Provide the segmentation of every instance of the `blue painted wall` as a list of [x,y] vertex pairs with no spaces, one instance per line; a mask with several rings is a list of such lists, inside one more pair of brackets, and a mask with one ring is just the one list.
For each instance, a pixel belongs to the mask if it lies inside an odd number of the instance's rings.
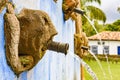
[[69,43],[70,47],[68,55],[66,57],[64,54],[60,53],[53,52],[51,51],[47,51],[45,55],[33,69],[29,71],[25,72],[22,73],[19,78],[16,78],[16,77],[13,73],[9,67],[6,62],[4,46],[4,23],[3,16],[5,12],[5,10],[1,13],[0,14],[0,80],[76,80],[80,80],[80,62],[78,61],[72,56],[70,55],[74,54],[74,49],[73,51],[74,44],[73,40],[74,30],[75,26],[74,21],[73,21],[69,19],[69,20],[65,22],[63,18],[62,5],[62,0],[58,0],[58,2],[56,3],[52,0],[12,0],[13,2],[16,6],[16,13],[20,13],[18,12],[24,7],[29,8],[42,10],[48,13],[50,17],[58,32],[58,35],[54,37],[55,42],[56,41],[65,42]]

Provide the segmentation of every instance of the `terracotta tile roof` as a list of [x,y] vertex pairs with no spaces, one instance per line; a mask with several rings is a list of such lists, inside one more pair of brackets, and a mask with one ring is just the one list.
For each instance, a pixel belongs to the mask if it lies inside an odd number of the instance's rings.
[[100,33],[87,38],[90,40],[99,40],[101,37],[101,40],[105,40],[109,41],[113,40],[111,41],[119,41],[120,39],[120,32],[110,31],[104,31]]

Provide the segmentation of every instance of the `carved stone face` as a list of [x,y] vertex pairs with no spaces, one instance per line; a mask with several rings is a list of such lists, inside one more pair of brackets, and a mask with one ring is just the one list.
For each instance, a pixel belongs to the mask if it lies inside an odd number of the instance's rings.
[[57,32],[48,15],[44,12],[39,10],[23,9],[20,13],[21,14],[15,15],[14,10],[11,4],[7,4],[7,11],[5,15],[4,14],[5,24],[5,32],[6,50],[6,56],[8,63],[16,75],[18,75],[22,72],[30,69],[34,67],[41,59],[44,56],[45,52],[47,49],[55,51],[65,53],[66,55],[69,45],[67,44],[60,44],[62,43],[52,41],[53,36],[57,34]]
[[73,9],[77,6],[78,2],[78,0],[64,0],[62,6],[62,7],[64,14],[65,20],[68,20],[71,16],[72,12],[73,14]]
[[23,9],[20,14],[16,17],[12,7],[9,3],[7,6],[7,12],[4,17],[5,21],[5,32],[6,50],[6,56],[8,63],[11,67],[15,74],[19,75],[22,72],[26,70],[28,70],[34,67],[38,62],[44,56],[45,52],[47,49],[48,42],[51,41],[53,36],[57,34],[57,32],[51,21],[49,17],[45,12],[37,10]]
[[20,23],[20,35],[19,50],[19,55],[32,55],[34,59],[34,64],[35,64],[42,58],[45,53],[45,52],[47,49],[47,44],[49,40],[52,40],[52,37],[57,34],[57,33],[54,26],[51,21],[49,17],[45,12],[36,10],[24,9],[23,9],[17,17]]

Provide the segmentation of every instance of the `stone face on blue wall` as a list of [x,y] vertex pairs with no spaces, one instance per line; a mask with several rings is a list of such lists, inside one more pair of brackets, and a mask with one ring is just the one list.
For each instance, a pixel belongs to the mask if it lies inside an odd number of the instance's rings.
[[[43,58],[39,62],[32,70],[28,71],[22,73],[18,79],[19,80],[74,80],[76,76],[76,80],[80,80],[80,65],[79,67],[80,62],[75,60],[73,56],[70,55],[74,54],[73,46],[74,47],[73,37],[74,33],[74,28],[75,26],[74,21],[73,21],[69,19],[69,20],[65,22],[63,17],[62,6],[62,0],[58,0],[58,2],[56,3],[52,0],[12,0],[14,4],[15,4],[17,9],[16,10],[18,14],[19,12],[23,7],[37,9],[42,10],[46,12],[47,12],[51,19],[58,32],[58,34],[59,35],[55,36],[54,40],[62,42],[66,42],[70,44],[70,47],[68,55],[66,57],[64,54],[60,53],[53,52],[51,51],[47,51]],[[0,15],[0,80],[17,80],[16,76],[14,74],[8,65],[7,65],[5,56],[4,41],[4,23],[3,16],[5,12],[5,9]]]

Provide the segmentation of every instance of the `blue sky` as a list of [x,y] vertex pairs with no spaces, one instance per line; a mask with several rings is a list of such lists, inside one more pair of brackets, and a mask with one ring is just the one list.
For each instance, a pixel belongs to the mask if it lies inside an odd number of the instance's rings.
[[118,19],[120,19],[120,14],[117,10],[118,6],[120,6],[120,0],[101,0],[101,5],[99,6],[98,4],[94,3],[93,5],[97,6],[98,7],[103,10],[103,13],[104,11],[107,17],[107,19],[106,23],[111,23]]

